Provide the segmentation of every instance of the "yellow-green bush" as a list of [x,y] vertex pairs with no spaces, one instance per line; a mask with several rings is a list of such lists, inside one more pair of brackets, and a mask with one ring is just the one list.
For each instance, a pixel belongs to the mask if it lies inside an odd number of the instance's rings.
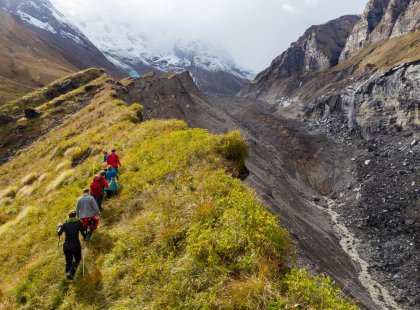
[[244,164],[245,161],[248,155],[248,150],[245,138],[241,135],[239,131],[234,131],[225,135],[220,138],[220,144],[219,149],[221,153],[225,158],[229,160],[234,161],[240,164]]
[[129,120],[135,123],[139,123],[139,122],[143,121],[143,107],[138,103],[133,103],[128,109],[127,115]]
[[[321,278],[312,278],[302,271],[293,271],[295,256],[292,242],[286,230],[277,224],[278,219],[267,211],[253,192],[240,181],[226,173],[232,162],[243,164],[247,153],[245,141],[238,132],[217,137],[202,129],[189,129],[184,122],[176,120],[155,120],[139,123],[137,118],[126,118],[129,113],[138,113],[139,106],[129,107],[117,104],[110,94],[111,89],[104,89],[87,107],[67,120],[64,124],[29,147],[3,166],[4,175],[0,181],[0,187],[6,189],[0,197],[9,197],[0,208],[0,221],[7,221],[0,229],[0,275],[1,307],[28,309],[199,309],[219,308],[238,309],[278,308],[295,303],[304,297],[309,309],[323,305],[346,305],[351,309],[352,303],[339,297],[339,290]],[[56,223],[61,222],[101,166],[101,160],[97,152],[85,153],[87,147],[94,150],[116,146],[122,159],[119,182],[123,185],[117,196],[105,202],[100,226],[90,243],[84,243],[85,275],[79,270],[74,283],[64,279],[63,264],[64,260],[55,235]],[[29,197],[24,195],[12,199],[11,192],[29,172],[41,177],[34,184],[38,188]],[[74,154],[85,154],[86,158],[69,171]],[[62,158],[67,151],[70,159]]]

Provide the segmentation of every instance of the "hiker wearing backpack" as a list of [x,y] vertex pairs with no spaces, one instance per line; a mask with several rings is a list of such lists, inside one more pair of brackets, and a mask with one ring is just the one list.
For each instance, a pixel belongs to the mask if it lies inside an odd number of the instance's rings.
[[115,169],[110,165],[107,168],[107,169],[105,177],[109,185],[109,187],[104,189],[107,194],[106,198],[111,198],[114,194],[118,188],[117,179],[117,174]]
[[65,272],[69,280],[73,279],[77,269],[82,257],[81,246],[79,239],[79,232],[85,239],[86,235],[83,226],[82,222],[77,218],[77,212],[73,210],[69,212],[69,217],[64,224],[58,224],[58,229],[57,234],[59,237],[65,232],[65,241],[63,245],[63,251],[65,256],[66,262]]
[[121,165],[119,157],[119,155],[117,154],[115,149],[112,149],[111,152],[111,154],[109,154],[106,161],[107,161],[107,164],[113,167],[118,174],[118,169]]
[[91,184],[90,185],[90,193],[95,199],[100,211],[102,211],[102,204],[104,193],[104,188],[108,188],[110,186],[109,185],[105,177],[105,173],[103,170],[100,174],[95,176]]
[[84,232],[85,232],[85,240],[89,240],[96,229],[99,223],[99,218],[100,210],[96,201],[94,197],[90,195],[89,189],[83,189],[83,196],[78,199],[76,206],[76,213],[77,217],[81,220]]
[[105,163],[107,162],[107,159],[108,155],[109,155],[107,150],[105,149],[102,150],[103,158],[102,162]]

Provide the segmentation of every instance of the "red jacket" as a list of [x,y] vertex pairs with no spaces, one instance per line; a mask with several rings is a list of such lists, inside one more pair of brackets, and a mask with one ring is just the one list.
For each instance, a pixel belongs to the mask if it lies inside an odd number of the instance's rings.
[[109,187],[109,185],[105,177],[102,177],[98,175],[96,176],[95,176],[91,184],[90,185],[91,195],[95,197],[98,197],[104,193],[104,187]]
[[113,168],[117,168],[121,165],[118,154],[114,153],[112,153],[108,155],[107,160],[107,164],[112,166]]

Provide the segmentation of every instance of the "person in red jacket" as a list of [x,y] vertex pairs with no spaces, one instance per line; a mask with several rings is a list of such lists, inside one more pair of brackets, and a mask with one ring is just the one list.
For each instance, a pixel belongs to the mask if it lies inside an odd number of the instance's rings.
[[112,149],[111,152],[111,154],[109,154],[106,160],[108,165],[112,166],[117,172],[118,170],[118,169],[121,165],[120,160],[118,154],[117,154],[115,149]]
[[108,188],[110,186],[109,185],[105,177],[105,172],[101,172],[100,175],[96,175],[93,179],[92,183],[90,185],[90,193],[95,199],[100,211],[102,211],[102,209],[101,205],[103,200],[104,194],[104,187]]

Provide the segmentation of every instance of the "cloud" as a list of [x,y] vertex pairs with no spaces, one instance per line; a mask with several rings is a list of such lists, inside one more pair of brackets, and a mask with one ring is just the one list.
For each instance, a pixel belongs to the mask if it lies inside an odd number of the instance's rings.
[[293,13],[297,11],[297,7],[296,6],[289,3],[284,3],[281,7],[281,9],[288,12]]
[[80,27],[90,23],[97,17],[109,22],[109,25],[125,25],[134,35],[141,33],[153,38],[165,49],[178,39],[190,40],[199,39],[218,45],[224,46],[227,50],[240,65],[259,71],[268,66],[273,58],[279,55],[311,25],[324,23],[345,14],[361,14],[367,1],[366,0],[219,0],[70,0],[51,0],[60,10]]

